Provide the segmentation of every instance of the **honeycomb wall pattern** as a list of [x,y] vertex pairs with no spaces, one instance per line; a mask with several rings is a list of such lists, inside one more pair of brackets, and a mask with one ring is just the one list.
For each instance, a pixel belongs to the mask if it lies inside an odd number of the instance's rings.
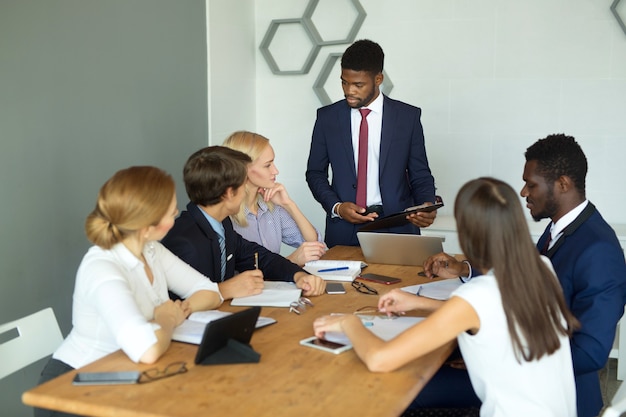
[[[307,74],[323,46],[343,44],[349,44],[354,41],[367,15],[359,0],[342,0],[350,3],[355,11],[356,15],[347,36],[342,39],[329,39],[317,29],[313,17],[315,11],[321,1],[330,1],[333,6],[337,5],[339,0],[310,0],[301,18],[278,19],[272,20],[259,46],[260,51],[274,75],[282,75]],[[300,25],[311,44],[301,46],[305,48],[310,48],[309,54],[301,65],[296,65],[278,62],[270,50],[272,42],[284,35],[280,30],[282,25]],[[335,63],[343,55],[340,53],[329,53],[313,86],[313,90],[323,105],[331,104],[332,102],[325,88],[326,82]],[[394,85],[388,75],[384,72],[384,81],[381,89],[387,96],[391,91]]]

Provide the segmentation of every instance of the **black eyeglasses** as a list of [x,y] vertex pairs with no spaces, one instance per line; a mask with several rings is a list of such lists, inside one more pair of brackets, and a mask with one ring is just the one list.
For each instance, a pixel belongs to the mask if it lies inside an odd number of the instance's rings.
[[142,383],[152,382],[161,379],[180,374],[187,372],[186,363],[181,361],[179,362],[174,362],[167,365],[162,371],[157,368],[153,368],[143,371],[141,374],[139,382]]
[[378,294],[377,290],[357,281],[353,281],[351,284],[353,288],[354,288],[359,292],[365,294],[373,295],[377,295]]

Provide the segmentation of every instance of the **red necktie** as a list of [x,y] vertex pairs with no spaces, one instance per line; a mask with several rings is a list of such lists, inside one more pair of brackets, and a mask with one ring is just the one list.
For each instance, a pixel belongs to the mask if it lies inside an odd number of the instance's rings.
[[356,204],[361,207],[367,207],[367,170],[368,148],[368,125],[366,117],[371,111],[370,109],[362,108],[359,109],[362,118],[361,120],[359,136],[358,159],[356,197]]

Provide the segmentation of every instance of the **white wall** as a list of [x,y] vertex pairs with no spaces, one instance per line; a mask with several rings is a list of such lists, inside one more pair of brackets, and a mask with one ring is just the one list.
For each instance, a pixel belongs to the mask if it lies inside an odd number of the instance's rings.
[[209,145],[221,145],[226,137],[235,130],[255,130],[256,104],[256,84],[255,80],[257,43],[255,36],[254,0],[207,0],[207,8],[208,81],[209,89],[208,99],[209,117]]
[[[438,190],[448,205],[439,214],[450,216],[455,195],[465,181],[485,174],[497,177],[520,189],[524,150],[538,139],[560,131],[576,137],[589,158],[588,195],[610,223],[626,223],[626,190],[621,185],[626,175],[626,165],[621,161],[626,153],[626,37],[609,10],[610,1],[574,0],[530,0],[522,1],[488,0],[397,0],[391,1],[360,0],[368,15],[356,38],[369,38],[380,43],[386,54],[385,69],[395,86],[390,96],[421,107],[427,151]],[[242,128],[255,130],[270,138],[276,152],[280,180],[318,228],[324,229],[324,214],[307,187],[304,176],[316,109],[321,105],[312,87],[329,52],[343,52],[348,45],[323,46],[308,75],[273,75],[258,48],[272,19],[300,18],[309,1],[303,0],[210,0],[210,103],[212,143],[218,143],[231,131]],[[348,0],[320,0],[313,18],[321,32],[337,37],[347,33],[353,12]],[[279,60],[301,62],[309,50],[300,46],[305,37],[294,27],[286,40],[277,36],[271,48]],[[338,65],[326,85],[333,100],[341,98]],[[239,33],[234,39],[225,35]],[[626,18],[626,6],[620,10]]]
[[[587,185],[588,196],[611,223],[626,223],[626,190],[622,185],[626,172],[623,156],[626,152],[626,37],[609,10],[610,1],[574,0],[529,0],[523,1],[485,0],[464,1],[452,0],[360,0],[368,15],[356,39],[369,38],[380,43],[386,54],[385,69],[395,86],[390,96],[422,107],[427,150],[438,190],[448,205],[440,214],[451,214],[455,193],[465,181],[485,174],[501,178],[518,190],[522,185],[523,151],[532,143],[548,134],[563,132],[577,137],[587,155],[590,167]],[[257,48],[272,19],[300,17],[308,2],[304,0],[261,0],[254,2],[256,82],[256,130],[270,138],[276,150],[280,180],[318,228],[324,229],[324,213],[312,197],[304,179],[308,150],[316,110],[320,105],[312,86],[327,55],[332,52],[343,52],[348,45],[324,46],[307,75],[274,76]],[[314,20],[320,16],[319,27],[339,26],[351,9],[338,0],[320,0]],[[288,41],[276,41],[278,55],[300,59],[304,49],[295,43],[301,39],[295,35]],[[242,88],[211,95],[213,102],[251,101],[253,96]],[[338,68],[326,85],[332,88],[331,99],[341,98]],[[212,70],[222,64],[213,61]]]

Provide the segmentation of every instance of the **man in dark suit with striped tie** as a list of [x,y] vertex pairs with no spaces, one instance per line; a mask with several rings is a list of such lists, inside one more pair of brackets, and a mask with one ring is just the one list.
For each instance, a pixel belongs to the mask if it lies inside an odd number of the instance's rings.
[[192,154],[185,165],[183,174],[186,190],[190,200],[186,211],[182,212],[162,242],[173,253],[213,281],[218,283],[223,299],[259,294],[262,290],[264,280],[295,282],[297,287],[302,289],[305,296],[321,295],[325,289],[325,281],[318,276],[311,275],[285,258],[268,250],[262,246],[246,240],[234,230],[229,216],[237,213],[245,194],[245,184],[247,177],[247,168],[251,160],[249,156],[241,152],[220,146],[213,146],[204,148]]

